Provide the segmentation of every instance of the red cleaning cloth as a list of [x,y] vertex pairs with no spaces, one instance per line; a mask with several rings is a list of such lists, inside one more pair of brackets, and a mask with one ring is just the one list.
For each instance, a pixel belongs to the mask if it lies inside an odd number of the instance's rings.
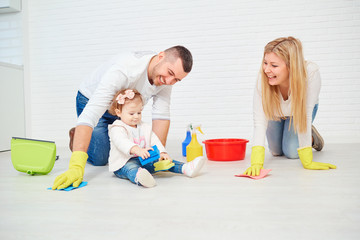
[[252,176],[243,174],[237,175],[234,176],[238,177],[248,177],[254,179],[260,179],[265,177],[272,169],[261,169],[260,172],[261,173],[257,176]]

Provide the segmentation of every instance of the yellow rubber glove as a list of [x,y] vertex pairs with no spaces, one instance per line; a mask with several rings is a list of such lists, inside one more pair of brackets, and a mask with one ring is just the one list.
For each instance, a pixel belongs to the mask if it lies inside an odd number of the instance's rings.
[[60,175],[56,178],[52,187],[53,190],[58,189],[62,189],[67,187],[73,184],[73,187],[78,187],[82,181],[83,179],[84,171],[86,163],[88,157],[87,153],[80,151],[76,151],[72,153],[72,154],[69,165],[69,169],[64,173]]
[[308,146],[310,147],[305,147],[297,149],[299,157],[305,169],[317,170],[321,170],[336,169],[336,166],[331,164],[326,163],[314,162],[312,161],[313,159],[312,147]]
[[254,146],[252,147],[251,160],[251,166],[243,173],[250,176],[257,176],[260,174],[260,170],[263,169],[264,160],[265,156],[265,148],[262,146]]

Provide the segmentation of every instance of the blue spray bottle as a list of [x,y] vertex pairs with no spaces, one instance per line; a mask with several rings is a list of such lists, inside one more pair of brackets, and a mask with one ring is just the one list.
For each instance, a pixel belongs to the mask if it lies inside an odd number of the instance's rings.
[[190,125],[191,125],[190,123],[187,127],[186,137],[184,141],[182,143],[182,154],[185,158],[187,154],[186,153],[186,148],[189,143],[190,143],[191,139],[191,132]]

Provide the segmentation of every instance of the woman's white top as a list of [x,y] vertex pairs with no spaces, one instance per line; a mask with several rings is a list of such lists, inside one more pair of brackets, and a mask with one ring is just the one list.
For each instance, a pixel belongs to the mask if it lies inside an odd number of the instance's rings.
[[170,119],[170,99],[172,86],[168,85],[159,86],[151,85],[148,78],[147,71],[149,63],[152,57],[156,55],[154,52],[130,52],[128,53],[120,54],[116,56],[109,61],[104,63],[95,70],[90,77],[83,81],[79,89],[82,94],[89,99],[88,103],[81,114],[78,119],[77,125],[86,125],[94,128],[103,114],[107,111],[116,92],[122,89],[128,88],[135,89],[141,93],[144,103],[146,104],[153,97],[152,114],[152,119]]
[[[300,134],[297,130],[298,135],[299,147],[308,147],[312,145],[311,131],[312,121],[312,114],[314,107],[319,101],[319,94],[321,86],[321,79],[318,66],[314,63],[310,62],[307,62],[306,70],[308,79],[307,94],[306,105],[306,109],[307,127],[306,132]],[[258,76],[257,85],[255,88],[253,102],[254,135],[253,140],[253,146],[264,146],[266,132],[268,121],[264,113],[263,109],[261,93],[261,78]],[[280,105],[282,113],[287,117],[291,116],[291,94],[287,100],[284,100],[280,93],[281,99]]]

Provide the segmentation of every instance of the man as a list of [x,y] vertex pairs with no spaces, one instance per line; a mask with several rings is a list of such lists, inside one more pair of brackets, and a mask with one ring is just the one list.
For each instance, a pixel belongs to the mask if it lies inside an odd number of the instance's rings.
[[157,54],[149,52],[139,52],[120,54],[116,56],[96,69],[89,79],[86,79],[81,85],[76,100],[78,119],[77,125],[75,129],[70,130],[70,147],[73,152],[70,160],[69,169],[64,173],[57,177],[52,188],[57,189],[64,188],[72,184],[75,188],[82,182],[86,161],[96,166],[106,165],[108,160],[110,146],[108,134],[108,125],[113,123],[117,117],[110,115],[107,111],[113,97],[117,91],[126,88],[130,88],[137,89],[141,94],[145,103],[151,98],[153,99],[152,114],[152,127],[164,146],[165,146],[170,124],[170,100],[172,85],[182,80],[191,70],[193,62],[191,52],[183,46],[175,46]]

